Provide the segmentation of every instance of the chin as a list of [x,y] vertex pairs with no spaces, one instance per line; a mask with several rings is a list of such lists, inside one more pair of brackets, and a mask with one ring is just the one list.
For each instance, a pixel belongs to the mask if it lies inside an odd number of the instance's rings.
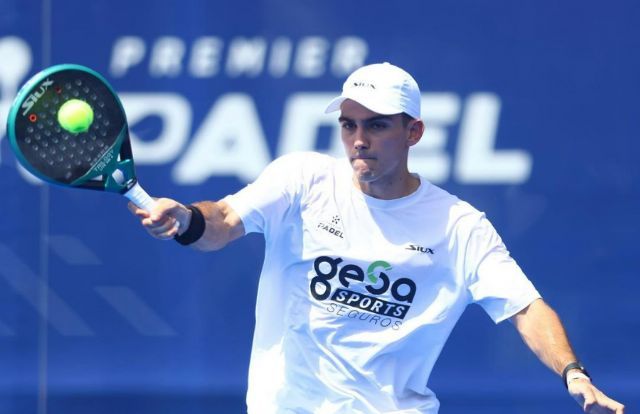
[[365,172],[361,172],[355,171],[355,177],[359,182],[364,183],[368,183],[372,182],[376,180],[376,177],[374,173],[369,171]]
[[376,180],[376,175],[375,171],[370,168],[369,166],[365,165],[357,165],[354,163],[352,163],[352,167],[354,175],[357,180],[361,182],[366,183]]

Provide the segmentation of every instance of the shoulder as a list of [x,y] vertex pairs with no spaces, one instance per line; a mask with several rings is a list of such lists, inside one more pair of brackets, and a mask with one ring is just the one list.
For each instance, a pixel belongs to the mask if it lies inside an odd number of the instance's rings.
[[479,210],[469,203],[441,188],[433,184],[429,183],[429,196],[433,204],[437,205],[442,214],[445,214],[448,225],[450,231],[469,233],[476,227],[481,225],[486,218],[485,213]]
[[431,202],[437,204],[441,208],[447,211],[447,213],[455,217],[464,217],[470,215],[481,214],[478,210],[469,203],[450,193],[444,189],[434,184],[427,181],[421,177],[422,181],[427,183],[428,189],[428,196]]

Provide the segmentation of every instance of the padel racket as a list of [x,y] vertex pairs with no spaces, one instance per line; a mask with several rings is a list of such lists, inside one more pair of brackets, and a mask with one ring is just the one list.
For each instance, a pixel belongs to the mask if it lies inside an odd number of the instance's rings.
[[[100,74],[84,66],[72,64],[64,64],[50,67],[33,76],[20,90],[10,109],[7,126],[10,144],[18,159],[32,174],[48,182],[66,186],[121,193],[140,208],[150,211],[156,203],[140,186],[136,177],[125,112],[116,92]],[[58,113],[61,106],[71,100],[80,100],[88,105],[93,115],[90,125],[81,132],[71,132],[58,122]]]

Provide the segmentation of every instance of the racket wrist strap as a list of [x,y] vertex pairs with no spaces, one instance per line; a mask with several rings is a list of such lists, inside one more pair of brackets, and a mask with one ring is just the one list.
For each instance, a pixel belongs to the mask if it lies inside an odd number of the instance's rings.
[[206,223],[204,216],[199,208],[193,205],[188,205],[185,207],[191,211],[191,217],[188,228],[181,234],[174,237],[177,242],[182,245],[189,245],[195,242],[201,238],[205,231]]

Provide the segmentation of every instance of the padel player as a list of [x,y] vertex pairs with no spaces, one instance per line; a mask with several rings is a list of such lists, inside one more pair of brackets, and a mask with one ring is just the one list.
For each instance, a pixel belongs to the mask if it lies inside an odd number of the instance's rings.
[[[623,413],[624,407],[597,390],[572,350],[560,321],[513,259],[486,215],[407,169],[409,149],[421,140],[424,130],[420,109],[421,95],[416,81],[401,68],[386,63],[365,66],[352,73],[344,84],[342,94],[330,103],[326,112],[338,111],[346,157],[339,159],[312,152],[287,154],[271,163],[255,182],[221,200],[186,205],[162,197],[151,214],[130,205],[149,233],[158,239],[173,239],[201,250],[216,250],[249,232],[263,233],[266,241],[265,258],[259,284],[247,399],[249,414],[419,413],[437,414],[440,402],[427,386],[430,373],[451,331],[468,304],[478,303],[496,323],[509,319],[542,362],[562,377],[570,393],[588,413]],[[176,218],[181,228],[173,229]]]

